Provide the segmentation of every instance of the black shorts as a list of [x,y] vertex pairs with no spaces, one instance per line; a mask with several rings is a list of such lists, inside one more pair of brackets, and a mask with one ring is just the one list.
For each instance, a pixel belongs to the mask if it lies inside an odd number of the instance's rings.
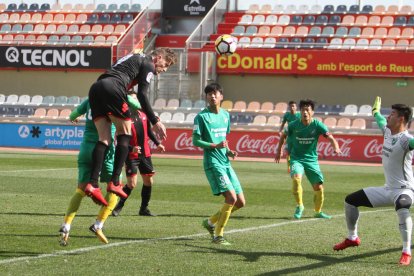
[[139,156],[138,159],[129,159],[129,157],[125,163],[126,167],[126,174],[128,177],[131,176],[136,175],[139,169],[140,174],[143,175],[147,175],[151,176],[155,174],[155,173],[152,162],[151,157]]
[[109,78],[105,78],[97,81],[91,86],[89,93],[89,102],[91,110],[92,115],[92,119],[94,120],[100,117],[107,117],[108,115],[112,115],[121,119],[130,120],[131,116],[129,108],[127,102],[127,96],[126,92],[122,86],[114,79]]

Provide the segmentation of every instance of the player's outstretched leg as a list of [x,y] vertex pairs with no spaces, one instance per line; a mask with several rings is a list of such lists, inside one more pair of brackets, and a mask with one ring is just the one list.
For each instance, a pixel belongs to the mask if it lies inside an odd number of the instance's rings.
[[99,240],[106,244],[110,243],[108,241],[108,240],[104,234],[102,230],[103,229],[97,228],[96,228],[95,224],[92,224],[89,228],[89,230],[97,236]]
[[344,250],[345,249],[349,247],[354,247],[359,246],[361,242],[359,237],[358,237],[354,240],[352,240],[347,238],[342,242],[335,245],[334,245],[333,249],[336,251]]
[[304,206],[302,205],[298,205],[295,210],[294,217],[296,219],[300,219],[302,216],[304,210]]
[[87,196],[92,198],[92,199],[96,204],[101,205],[107,206],[108,204],[103,195],[99,187],[92,187],[94,186],[90,183],[89,182],[86,186],[84,191]]

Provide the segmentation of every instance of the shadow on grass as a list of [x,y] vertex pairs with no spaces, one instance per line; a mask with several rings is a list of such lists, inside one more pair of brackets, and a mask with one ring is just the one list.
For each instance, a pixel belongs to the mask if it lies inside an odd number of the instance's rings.
[[[354,261],[372,257],[395,252],[401,251],[401,248],[393,248],[353,255],[344,257],[339,255],[332,256],[309,253],[276,252],[247,252],[236,250],[226,249],[220,246],[220,248],[199,246],[186,244],[186,247],[191,247],[199,249],[192,252],[204,254],[210,251],[215,254],[221,254],[236,255],[244,257],[246,262],[256,262],[262,257],[287,257],[304,258],[319,261],[318,263],[282,269],[256,275],[264,276],[289,274],[296,273],[301,273],[312,270],[339,264],[342,263],[354,262]],[[395,260],[396,265],[398,260]]]
[[[55,216],[62,217],[62,218],[66,215],[63,213],[57,213],[59,214],[53,213],[43,213],[25,212],[0,212],[0,215],[8,215],[27,216]],[[76,217],[96,217],[96,213],[94,214],[77,214]]]

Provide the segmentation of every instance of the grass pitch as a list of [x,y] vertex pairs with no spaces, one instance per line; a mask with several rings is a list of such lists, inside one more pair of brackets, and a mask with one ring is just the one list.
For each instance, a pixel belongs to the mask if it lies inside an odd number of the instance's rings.
[[381,186],[384,181],[382,167],[322,165],[326,181],[324,212],[334,216],[331,220],[313,219],[313,193],[308,182],[304,181],[304,198],[305,206],[304,219],[297,221],[292,218],[295,206],[291,192],[291,182],[286,170],[286,164],[259,162],[234,161],[233,165],[243,186],[247,202],[246,207],[233,214],[227,226],[225,236],[233,245],[219,246],[211,243],[207,232],[201,226],[201,220],[216,212],[223,202],[223,198],[212,196],[202,168],[202,160],[170,159],[153,157],[154,165],[157,171],[150,208],[158,217],[137,217],[140,201],[140,185],[133,193],[119,217],[109,217],[103,230],[111,243],[106,246],[87,230],[94,221],[99,208],[89,198],[85,198],[73,223],[68,247],[61,247],[58,243],[58,231],[71,196],[75,190],[77,178],[76,155],[0,153],[0,275],[90,275],[99,273],[105,275],[353,275],[412,275],[412,267],[401,267],[397,265],[401,252],[401,243],[396,215],[393,208],[377,209],[362,208],[359,230],[362,241],[362,246],[335,253],[331,247],[347,235],[343,212],[343,201],[346,194],[367,186]]

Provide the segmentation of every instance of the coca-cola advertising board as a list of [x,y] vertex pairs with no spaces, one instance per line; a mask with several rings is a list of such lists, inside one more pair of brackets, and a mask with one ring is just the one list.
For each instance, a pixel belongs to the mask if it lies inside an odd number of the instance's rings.
[[[333,148],[327,139],[322,136],[320,137],[317,149],[320,160],[344,161],[377,163],[381,162],[381,157],[383,136],[355,135],[333,135],[337,140],[342,153],[338,155],[334,152]],[[227,138],[231,149],[236,150],[241,157],[255,157],[274,158],[277,146],[279,142],[279,133],[273,132],[232,131]],[[189,155],[202,155],[203,150],[193,145],[192,140],[192,130],[188,129],[168,129],[168,138],[164,143],[167,153]],[[156,147],[151,145],[153,149]]]

